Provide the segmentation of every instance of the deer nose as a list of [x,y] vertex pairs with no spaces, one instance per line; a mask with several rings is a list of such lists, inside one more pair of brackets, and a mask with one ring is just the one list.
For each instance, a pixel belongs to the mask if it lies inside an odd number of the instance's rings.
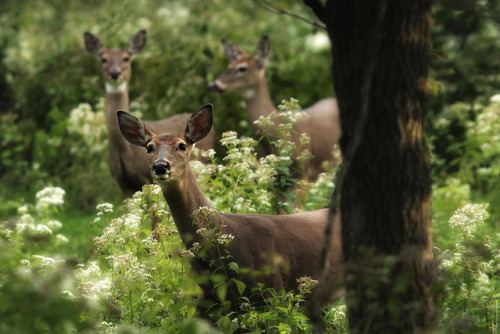
[[211,92],[216,92],[221,93],[223,90],[219,87],[215,81],[211,81],[213,82],[210,82],[208,86],[208,90]]
[[155,162],[152,167],[153,171],[156,175],[160,175],[167,174],[170,170],[170,163],[167,161],[157,161],[159,162]]
[[109,76],[114,80],[118,79],[121,74],[121,72],[117,71],[111,71],[110,73],[109,71]]

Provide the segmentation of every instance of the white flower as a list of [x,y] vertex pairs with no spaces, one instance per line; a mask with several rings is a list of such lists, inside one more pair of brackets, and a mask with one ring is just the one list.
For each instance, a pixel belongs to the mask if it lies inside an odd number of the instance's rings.
[[237,133],[233,131],[227,131],[222,134],[222,137],[220,141],[222,145],[227,146],[230,144],[235,144],[233,143],[237,142]]
[[61,222],[57,220],[51,220],[47,222],[46,225],[53,231],[60,229],[63,226]]
[[53,207],[64,204],[64,198],[65,192],[63,188],[57,187],[46,187],[37,193],[36,196],[37,201],[36,206],[38,212],[42,212],[48,208]]
[[27,269],[30,269],[31,268],[31,264],[29,260],[25,259],[23,259],[19,262]]
[[99,153],[105,150],[108,146],[108,140],[105,120],[104,103],[104,99],[101,99],[97,106],[98,110],[94,112],[89,104],[85,103],[81,104],[71,111],[68,120],[68,126],[67,128],[70,135],[77,136],[83,140],[83,146],[80,141],[70,149],[71,153],[76,154],[85,155],[89,153]]
[[153,248],[158,245],[158,241],[151,236],[148,236],[148,237],[140,242],[147,248]]
[[102,272],[100,268],[95,261],[92,261],[87,268],[87,269],[81,268],[77,271],[82,278],[83,283],[84,282],[93,281],[98,278],[102,276]]
[[491,96],[490,99],[491,102],[500,102],[500,94],[498,94]]
[[137,25],[145,29],[149,29],[150,28],[152,24],[150,20],[146,17],[139,17],[138,20]]
[[224,244],[228,243],[234,239],[234,236],[230,234],[222,234],[217,240],[219,244]]
[[211,159],[215,156],[215,152],[216,153],[214,149],[209,149],[207,150],[202,152],[201,155],[203,157]]
[[65,236],[61,234],[57,234],[56,237],[56,242],[62,244],[67,244],[69,241],[69,239]]
[[248,126],[248,121],[246,120],[241,120],[238,125],[243,128],[247,128]]
[[113,284],[110,277],[107,277],[103,279],[95,282],[91,286],[91,287],[90,291],[91,295],[96,295],[102,298],[100,299],[109,297],[111,294],[111,289],[113,286]]
[[268,129],[272,127],[275,123],[271,120],[271,116],[270,115],[265,117],[264,116],[260,116],[257,120],[256,119],[253,123],[257,126],[264,129]]
[[478,224],[484,223],[484,221],[490,216],[486,209],[488,205],[486,204],[467,204],[462,208],[457,210],[453,216],[449,219],[449,225],[454,229],[459,231],[465,238],[469,239],[473,237],[473,233],[475,230]]
[[23,205],[19,207],[17,211],[19,213],[17,214],[23,215],[28,213],[28,209],[27,205]]
[[300,143],[303,147],[304,146],[310,143],[311,138],[306,134],[304,133],[302,133],[300,137]]
[[66,290],[65,291],[61,291],[62,294],[69,299],[74,300],[75,298],[74,294],[70,291]]
[[21,217],[18,224],[16,226],[16,232],[18,233],[22,233],[32,231],[30,230],[35,230],[36,227],[35,227],[33,218],[30,215],[26,214]]
[[130,268],[132,264],[136,263],[138,261],[137,257],[133,254],[129,253],[127,254],[112,256],[108,256],[106,259],[110,261],[115,269],[121,270],[125,271]]
[[53,258],[41,256],[42,255],[35,255],[31,256],[35,259],[38,259],[42,265],[43,268],[46,269],[52,270],[55,269],[58,264],[64,263],[64,261],[62,260],[57,260]]
[[192,246],[189,250],[190,252],[191,250],[191,252],[196,254],[197,253],[201,250],[201,246],[198,242],[194,242]]
[[41,233],[42,234],[52,234],[52,230],[47,226],[42,224],[40,224],[36,226],[36,231]]
[[100,213],[113,213],[113,208],[114,208],[113,204],[109,203],[101,203],[97,205],[96,208],[99,212]]
[[141,222],[142,221],[140,216],[134,213],[129,213],[123,216],[124,222],[125,225],[131,228],[137,228],[140,226]]

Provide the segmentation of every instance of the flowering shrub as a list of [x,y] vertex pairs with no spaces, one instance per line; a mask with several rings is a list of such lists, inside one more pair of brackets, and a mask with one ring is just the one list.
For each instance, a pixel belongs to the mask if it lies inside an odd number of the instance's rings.
[[[434,150],[438,150],[440,145],[447,144],[446,151],[448,156],[448,160],[441,157],[434,156],[433,163],[437,172],[441,179],[434,186],[442,186],[449,178],[456,179],[465,186],[472,190],[472,200],[485,201],[497,204],[500,200],[500,187],[498,182],[500,174],[500,146],[499,142],[500,124],[500,100],[499,95],[493,95],[490,99],[478,98],[477,102],[471,103],[458,102],[446,107],[443,113],[435,122],[436,131],[442,133],[439,137],[431,139]],[[450,143],[438,139],[457,131],[457,128],[462,130],[461,140]],[[500,218],[500,207],[496,205],[489,208],[496,220]],[[447,173],[442,173],[442,170],[447,170]]]
[[68,120],[68,133],[79,140],[72,141],[71,153],[80,157],[84,157],[90,154],[101,156],[108,146],[108,140],[105,119],[105,107],[104,100],[102,97],[96,107],[97,111],[93,111],[89,103],[81,103],[75,108],[71,110]]
[[67,237],[56,232],[62,227],[62,223],[56,219],[64,202],[64,190],[57,187],[48,187],[39,191],[36,196],[36,203],[21,206],[18,211],[20,217],[13,222],[3,222],[0,226],[0,319],[0,333],[69,333],[84,330],[89,326],[80,322],[80,316],[86,308],[85,303],[74,298],[75,288],[75,279],[73,263],[62,256],[60,251],[68,241]]
[[498,325],[498,320],[495,316],[497,309],[496,302],[500,296],[498,289],[500,282],[498,271],[500,267],[500,252],[496,245],[492,243],[488,235],[478,233],[482,225],[489,217],[486,204],[467,204],[462,208],[457,210],[448,222],[456,236],[456,243],[452,249],[444,251],[440,255],[441,262],[440,275],[444,289],[442,299],[443,316],[441,321],[448,331],[459,332],[476,332],[481,329],[495,332]]
[[213,200],[213,205],[218,209],[226,213],[275,213],[280,208],[290,211],[312,210],[327,207],[329,203],[329,195],[333,189],[333,179],[336,169],[330,166],[327,172],[321,174],[314,183],[296,180],[291,172],[292,161],[290,156],[300,154],[307,161],[310,157],[308,151],[303,149],[308,137],[301,136],[302,146],[292,142],[292,125],[305,117],[296,100],[292,98],[290,102],[284,101],[280,108],[285,112],[275,113],[267,117],[261,117],[258,122],[272,126],[276,117],[280,117],[280,139],[272,143],[276,146],[276,153],[261,158],[257,158],[257,142],[251,138],[239,138],[237,132],[229,131],[222,134],[221,143],[226,149],[227,153],[222,159],[225,164],[219,164],[213,150],[201,154],[205,157],[211,159],[212,164],[204,165],[198,161],[191,161],[193,169],[197,175],[198,182],[203,185],[206,196]]

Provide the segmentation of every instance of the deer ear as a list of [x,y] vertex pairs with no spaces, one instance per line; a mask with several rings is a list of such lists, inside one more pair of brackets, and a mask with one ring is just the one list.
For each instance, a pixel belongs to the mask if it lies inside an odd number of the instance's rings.
[[231,62],[233,62],[237,60],[244,55],[245,55],[245,53],[241,48],[225,39],[223,39],[222,42],[226,55]]
[[212,127],[213,121],[213,106],[210,104],[206,104],[193,113],[189,119],[186,128],[185,133],[185,137],[187,141],[191,145],[200,141],[206,137],[209,133]]
[[140,52],[144,47],[146,43],[147,39],[146,34],[147,36],[146,30],[143,29],[139,31],[129,39],[127,47],[127,51],[132,55]]
[[143,122],[134,116],[124,111],[117,111],[117,115],[120,128],[122,134],[127,141],[134,145],[145,147],[152,139],[155,135]]
[[100,39],[95,35],[89,32],[85,32],[84,35],[85,45],[88,52],[98,57],[99,57],[103,54],[104,50],[103,44],[102,43]]
[[259,41],[257,46],[257,50],[256,54],[257,58],[262,65],[263,67],[267,62],[267,61],[270,49],[270,45],[268,36],[263,36]]

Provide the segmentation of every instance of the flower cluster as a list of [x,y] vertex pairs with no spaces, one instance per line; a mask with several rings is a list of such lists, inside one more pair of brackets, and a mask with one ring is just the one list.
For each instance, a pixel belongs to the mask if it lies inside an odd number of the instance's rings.
[[[58,219],[53,219],[53,215],[58,213],[59,209],[64,202],[65,191],[61,188],[57,187],[47,187],[35,194],[37,201],[35,205],[30,204],[26,204],[18,208],[18,212],[20,216],[16,223],[15,230],[15,234],[22,234],[24,237],[29,236],[35,238],[46,240],[50,240],[55,236],[55,241],[58,246],[68,242],[67,236],[60,234],[54,234],[64,226]],[[12,237],[12,231],[8,231],[9,237]]]
[[77,280],[81,283],[78,286],[78,291],[80,295],[96,303],[102,301],[106,301],[110,297],[113,286],[112,282],[111,277],[103,275],[102,271],[98,264],[94,261],[92,261],[87,268],[81,267],[76,271]]
[[471,239],[476,229],[478,224],[482,224],[489,217],[489,213],[487,211],[487,204],[467,204],[462,208],[456,211],[456,212],[450,219],[449,223],[452,228],[456,230],[466,239]]
[[297,279],[299,293],[303,296],[312,292],[312,291],[319,283],[319,281],[307,276],[304,276]]
[[39,213],[44,213],[60,206],[64,203],[64,199],[65,193],[64,189],[57,187],[47,187],[37,192],[36,197],[37,201],[36,204],[36,208]]
[[[40,255],[34,255],[32,256],[33,260],[33,263],[36,263],[40,264],[44,272],[52,272],[57,269],[63,264],[65,263],[65,261],[61,259],[51,258],[52,257],[47,257]],[[28,265],[31,266],[31,264]]]
[[71,153],[82,157],[89,153],[94,154],[99,154],[105,151],[108,146],[107,132],[105,122],[105,110],[104,101],[102,98],[97,106],[97,110],[93,112],[92,108],[89,104],[85,103],[80,104],[71,111],[68,121],[68,133],[82,140],[71,147]]
[[109,203],[101,203],[96,206],[97,213],[97,217],[94,219],[94,223],[98,223],[101,222],[102,218],[105,217],[106,217],[113,213],[113,204]]
[[226,245],[234,239],[234,236],[230,234],[222,234],[217,238],[217,242],[220,244],[222,244]]

